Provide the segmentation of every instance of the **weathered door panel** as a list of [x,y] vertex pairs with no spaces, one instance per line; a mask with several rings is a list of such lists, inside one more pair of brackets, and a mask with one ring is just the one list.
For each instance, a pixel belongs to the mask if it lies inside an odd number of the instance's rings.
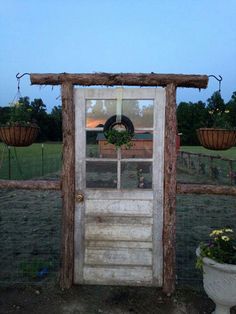
[[[75,219],[75,266],[74,279],[75,283],[96,284],[143,285],[162,286],[162,266],[163,262],[162,253],[163,195],[163,158],[165,89],[145,89],[123,89],[121,99],[121,91],[114,89],[75,89],[76,127],[76,193],[83,195],[83,200],[77,196]],[[120,113],[121,107],[123,113],[133,120],[138,140],[135,144],[139,149],[128,154],[113,150],[111,154],[101,154],[101,147],[98,142],[102,132],[102,125],[111,115]],[[148,152],[145,143],[140,143],[148,137]],[[150,146],[150,137],[153,144]]]

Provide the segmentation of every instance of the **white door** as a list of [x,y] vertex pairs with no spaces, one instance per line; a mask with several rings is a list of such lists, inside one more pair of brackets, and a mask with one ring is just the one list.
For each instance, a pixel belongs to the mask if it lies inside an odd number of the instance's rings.
[[[76,195],[74,282],[78,284],[93,284],[136,285],[162,286],[163,254],[162,238],[163,226],[163,186],[164,142],[165,88],[103,88],[99,89],[79,88],[74,90],[76,129]],[[125,116],[129,118],[135,129],[135,135],[130,149],[115,149],[113,145],[107,143],[103,133],[103,126],[108,119],[114,115],[118,117]]]

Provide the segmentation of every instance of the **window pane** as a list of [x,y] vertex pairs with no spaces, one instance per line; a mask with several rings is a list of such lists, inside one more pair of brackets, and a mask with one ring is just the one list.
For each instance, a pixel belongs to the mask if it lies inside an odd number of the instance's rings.
[[106,139],[102,131],[87,131],[86,134],[86,157],[89,158],[115,158],[117,157],[117,153],[114,145],[108,144]]
[[153,148],[153,134],[149,132],[138,132],[140,133],[135,133],[131,143],[131,147],[127,149],[123,146],[121,153],[122,158],[152,158]]
[[126,116],[131,120],[134,125],[135,128],[140,128],[153,127],[153,100],[132,100],[124,99],[122,102],[122,114]]
[[107,119],[116,114],[116,105],[117,101],[115,100],[98,100],[94,99],[92,100],[87,100],[86,103],[86,127],[89,128],[103,127],[103,126]]
[[152,163],[150,162],[122,162],[121,167],[121,187],[124,189],[151,189],[152,187]]
[[117,188],[117,163],[115,162],[111,162],[91,161],[87,161],[86,164],[86,184],[87,188]]

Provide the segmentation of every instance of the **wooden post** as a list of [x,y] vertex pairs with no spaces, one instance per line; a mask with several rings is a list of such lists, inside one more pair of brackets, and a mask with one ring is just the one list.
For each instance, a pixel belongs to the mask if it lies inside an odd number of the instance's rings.
[[176,111],[176,87],[173,83],[166,86],[166,103],[165,126],[165,137],[164,160],[164,211],[163,242],[163,257],[164,261],[163,276],[163,291],[168,294],[174,293],[175,287],[175,244],[176,222],[176,161],[177,157],[176,146],[176,134],[177,130]]
[[75,119],[74,114],[73,91],[73,84],[66,82],[62,84],[61,94],[62,92],[62,117],[63,139],[63,155],[62,178],[62,218],[61,241],[60,288],[70,288],[73,283],[74,255],[74,222],[75,200]]

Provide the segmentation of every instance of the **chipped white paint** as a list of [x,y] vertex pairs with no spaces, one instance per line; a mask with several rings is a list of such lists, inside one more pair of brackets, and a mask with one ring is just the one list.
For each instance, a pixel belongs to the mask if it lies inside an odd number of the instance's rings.
[[147,248],[152,249],[152,242],[144,242],[138,241],[140,242],[126,241],[110,241],[112,240],[106,241],[99,241],[87,240],[86,243],[86,247],[89,248],[143,248],[143,249]]
[[101,215],[124,216],[145,216],[152,217],[153,209],[153,201],[149,200],[145,201],[135,200],[123,200],[117,199],[112,201],[108,200],[102,200],[96,199],[98,200],[87,200],[86,203],[86,214],[89,215],[97,215],[101,214]]
[[[153,132],[153,157],[147,160],[153,163],[153,188],[149,190],[140,189],[124,190],[116,189],[89,189],[85,188],[86,176],[86,160],[85,147],[86,143],[85,110],[86,99],[117,99],[117,93],[115,89],[97,89],[85,88],[76,90],[74,95],[76,112],[76,190],[84,193],[84,202],[76,204],[75,221],[75,272],[74,283],[101,284],[140,285],[161,286],[163,262],[162,253],[163,203],[163,169],[165,89],[161,88],[133,88],[123,89],[123,99],[154,99],[154,127],[146,129]],[[118,160],[117,165],[122,161],[141,162],[145,159],[126,159]],[[92,162],[97,158],[86,158]]]
[[99,284],[103,284],[138,285],[144,285],[148,284],[151,285],[152,281],[152,267],[128,267],[123,265],[121,266],[105,267],[99,266],[95,267],[87,266],[84,267],[84,282],[88,284],[97,284],[99,281]]
[[97,249],[87,248],[85,252],[85,264],[90,265],[129,265],[152,266],[152,249],[121,248],[111,249],[112,248],[102,249]]
[[92,223],[85,225],[85,240],[115,240],[120,241],[124,240],[129,241],[152,241],[152,226],[150,225],[142,226],[144,225],[126,225],[122,224],[118,225],[99,223],[101,224]]

